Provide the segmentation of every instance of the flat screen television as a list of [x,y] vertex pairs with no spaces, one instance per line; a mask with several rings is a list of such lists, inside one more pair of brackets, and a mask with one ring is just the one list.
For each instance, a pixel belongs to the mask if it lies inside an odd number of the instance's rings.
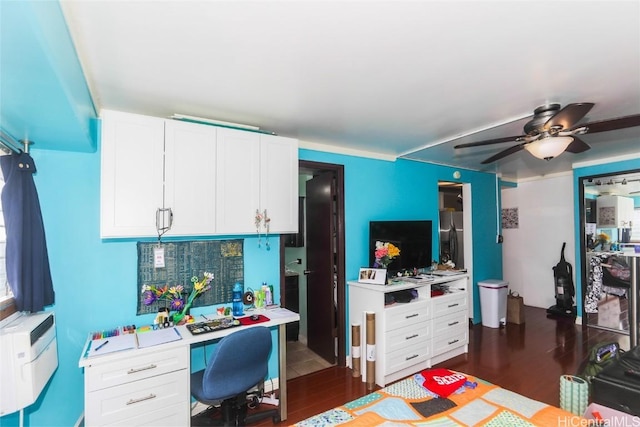
[[393,220],[391,221],[370,221],[369,238],[369,266],[374,266],[375,256],[374,256],[376,241],[387,242],[392,243],[400,249],[400,255],[392,260],[388,268],[389,272],[394,272],[425,268],[430,267],[432,262],[432,220]]

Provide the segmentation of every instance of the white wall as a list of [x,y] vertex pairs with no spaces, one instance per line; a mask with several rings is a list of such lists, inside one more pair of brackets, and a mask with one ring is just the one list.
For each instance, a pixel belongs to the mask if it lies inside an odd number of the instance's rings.
[[[525,305],[543,308],[547,308],[555,304],[555,293],[553,268],[559,261],[563,242],[566,242],[565,259],[575,268],[574,256],[576,243],[574,240],[573,189],[571,173],[517,183],[517,188],[502,189],[502,208],[518,208],[519,224],[517,229],[503,229],[503,278],[510,283],[510,289],[517,292],[523,297]],[[574,283],[576,274],[574,270]]]

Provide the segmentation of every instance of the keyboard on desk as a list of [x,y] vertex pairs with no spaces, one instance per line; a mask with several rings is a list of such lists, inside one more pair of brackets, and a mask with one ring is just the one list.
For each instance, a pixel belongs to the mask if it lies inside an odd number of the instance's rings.
[[186,327],[190,331],[192,335],[196,335],[213,332],[234,327],[240,326],[240,322],[238,320],[231,318],[222,318],[218,319],[213,319],[195,323],[187,324]]

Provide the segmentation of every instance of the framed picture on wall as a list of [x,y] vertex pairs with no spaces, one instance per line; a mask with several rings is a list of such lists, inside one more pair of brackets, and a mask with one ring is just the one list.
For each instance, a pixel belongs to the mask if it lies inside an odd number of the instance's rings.
[[360,272],[358,278],[358,282],[362,283],[366,283],[384,285],[386,284],[387,271],[386,269],[364,268],[360,268]]

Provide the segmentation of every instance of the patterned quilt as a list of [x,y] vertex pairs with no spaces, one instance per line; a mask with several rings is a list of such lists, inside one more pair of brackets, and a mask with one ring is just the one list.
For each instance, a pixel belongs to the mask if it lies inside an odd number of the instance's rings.
[[423,386],[424,379],[419,373],[363,397],[295,424],[299,427],[322,426],[369,427],[373,426],[396,427],[404,426],[441,427],[466,426],[516,427],[523,426],[580,426],[585,420],[561,409],[539,402],[465,374],[467,382],[453,393],[444,399]]

